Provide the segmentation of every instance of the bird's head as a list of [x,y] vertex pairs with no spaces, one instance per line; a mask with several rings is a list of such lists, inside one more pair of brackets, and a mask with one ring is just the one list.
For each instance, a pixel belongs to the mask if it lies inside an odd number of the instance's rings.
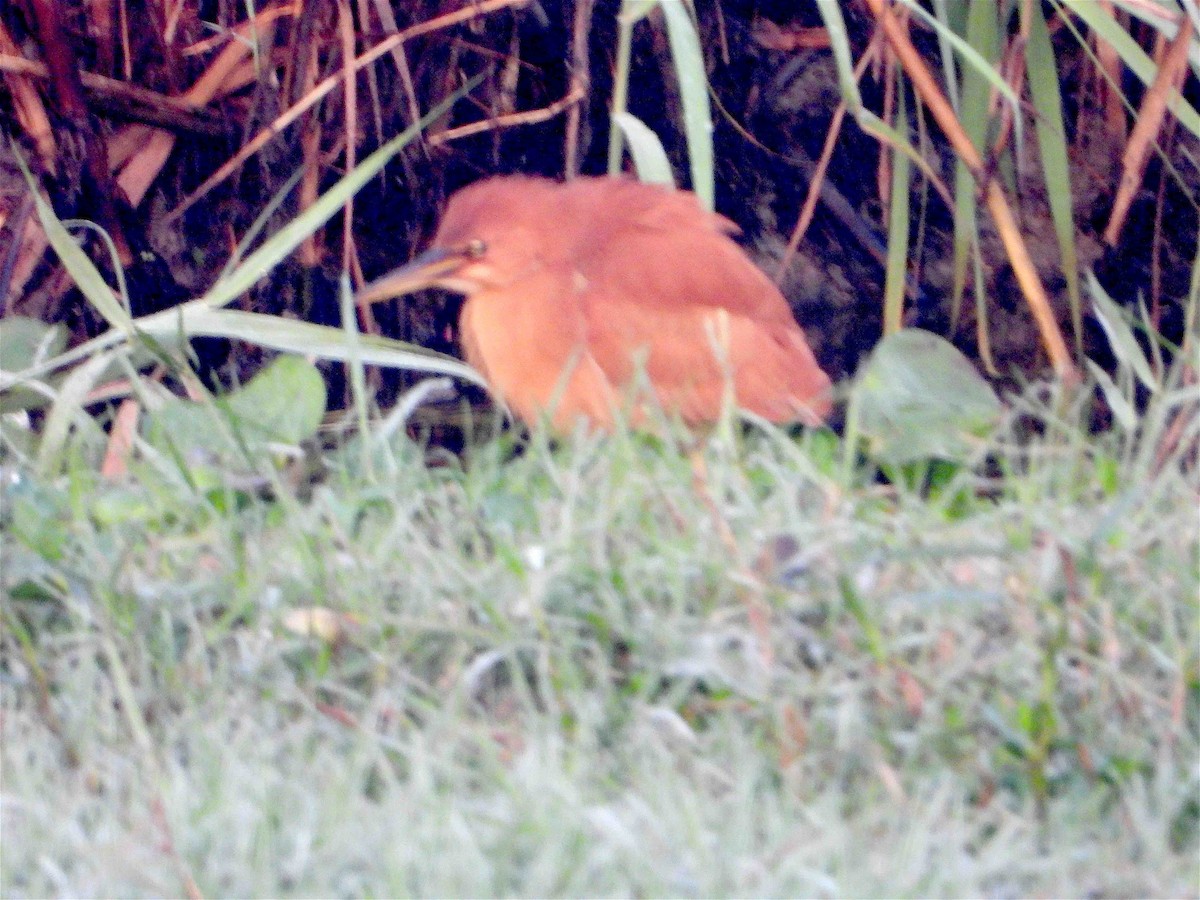
[[502,288],[519,280],[541,264],[557,242],[559,231],[554,222],[546,219],[547,206],[538,203],[545,188],[540,180],[513,177],[483,180],[455,194],[450,201],[431,246],[407,264],[391,271],[362,289],[357,296],[357,302],[363,306],[429,287],[439,287],[469,296],[483,291]]

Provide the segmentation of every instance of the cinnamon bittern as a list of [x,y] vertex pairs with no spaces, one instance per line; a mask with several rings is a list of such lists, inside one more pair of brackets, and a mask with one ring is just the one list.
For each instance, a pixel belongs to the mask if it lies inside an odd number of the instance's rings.
[[[495,394],[528,424],[547,416],[555,430],[568,430],[580,416],[601,428],[610,428],[622,403],[630,401],[641,371],[660,406],[692,426],[716,421],[729,394],[739,406],[774,422],[820,423],[830,409],[830,384],[780,292],[729,236],[737,226],[702,207],[693,194],[619,178],[582,178],[560,184],[540,177],[510,176],[484,179],[452,195],[429,250],[361,290],[357,301],[363,305],[434,285],[465,295],[459,327],[467,361],[482,373]],[[631,421],[642,421],[641,407],[632,397]]]

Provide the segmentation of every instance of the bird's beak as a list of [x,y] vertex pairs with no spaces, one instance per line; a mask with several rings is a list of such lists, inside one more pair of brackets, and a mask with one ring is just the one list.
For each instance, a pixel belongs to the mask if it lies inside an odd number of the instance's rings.
[[362,307],[436,285],[459,269],[467,259],[462,248],[438,248],[434,247],[424,252],[405,265],[393,270],[366,286],[358,292],[355,299],[358,306]]

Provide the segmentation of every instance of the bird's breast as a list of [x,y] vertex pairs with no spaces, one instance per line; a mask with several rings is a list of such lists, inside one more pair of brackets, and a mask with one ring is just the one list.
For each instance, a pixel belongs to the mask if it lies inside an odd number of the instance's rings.
[[610,417],[612,388],[589,355],[585,323],[570,280],[534,277],[500,290],[482,290],[466,298],[459,321],[465,358],[484,375],[493,391],[527,422],[535,422],[543,412],[553,412],[555,420],[566,423],[579,413],[597,421]]

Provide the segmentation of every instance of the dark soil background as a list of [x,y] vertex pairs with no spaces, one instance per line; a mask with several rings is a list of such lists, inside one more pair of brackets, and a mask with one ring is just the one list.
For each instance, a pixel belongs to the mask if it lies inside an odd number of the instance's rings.
[[[201,113],[154,124],[175,134],[174,146],[143,199],[134,206],[112,179],[104,152],[120,129],[155,117],[151,108],[74,83],[82,70],[167,95],[179,95],[200,78],[222,46],[221,31],[243,21],[244,6],[224,0],[187,4],[15,0],[0,7],[9,55],[49,64],[50,78],[4,73],[0,122],[34,168],[61,218],[91,219],[115,234],[137,313],[151,312],[201,294],[221,272],[238,240],[293,174],[308,166],[310,194],[294,189],[267,222],[270,234],[345,171],[346,109],[340,86],[182,212],[184,201],[246,141],[343,65],[338,3],[312,0],[274,21],[270,61],[246,87],[213,100]],[[357,78],[356,155],[359,160],[476,73],[485,79],[424,142],[411,145],[355,199],[351,272],[367,280],[408,259],[428,240],[446,198],[456,188],[490,174],[520,172],[564,177],[569,129],[567,114],[439,143],[435,135],[462,124],[543,108],[570,92],[576,2],[545,0],[484,14],[404,43],[410,91],[400,65],[386,55]],[[745,246],[768,273],[776,273],[840,95],[831,54],[826,48],[780,47],[821,24],[814,1],[699,0],[696,4],[714,104],[717,209],[740,225]],[[1180,128],[1168,134],[1167,155],[1184,175],[1183,186],[1153,160],[1119,246],[1105,251],[1100,240],[1119,175],[1123,136],[1113,139],[1095,102],[1090,61],[1064,30],[1054,34],[1070,121],[1080,265],[1095,269],[1114,297],[1126,304],[1144,295],[1164,336],[1179,342],[1197,231],[1196,143]],[[878,170],[881,147],[847,119],[832,160],[815,221],[779,281],[824,366],[838,379],[851,373],[881,335],[884,239]],[[7,139],[0,148],[0,255],[4,311],[67,324],[75,342],[102,330],[103,324],[66,280],[51,252],[28,259],[26,187]],[[340,318],[336,283],[343,266],[342,218],[335,215],[325,230],[241,300],[242,307],[336,325]],[[976,353],[972,298],[953,329],[950,315],[951,211],[918,184],[912,209],[926,208],[922,244],[914,251],[908,321],[949,337],[969,353]],[[629,109],[659,134],[684,185],[688,168],[670,51],[661,23],[635,29]],[[1036,374],[1046,365],[1039,337],[998,242],[983,224],[989,330],[1000,377]],[[586,34],[587,82],[577,131],[579,172],[598,175],[605,171],[618,1],[595,0]],[[1017,169],[1019,214],[1034,257],[1069,335],[1063,280],[1030,126]],[[456,299],[435,292],[379,307],[375,324],[382,333],[455,353]],[[203,374],[215,384],[244,380],[263,360],[259,348],[204,340],[195,345]],[[35,128],[18,116],[17,80],[33,87],[46,108],[54,155],[39,152]],[[399,30],[472,5],[449,0],[417,0],[390,5]],[[349,6],[359,55],[387,35],[375,4]],[[876,26],[865,6],[849,1],[842,6],[857,54],[866,46]],[[409,379],[387,372],[376,385],[385,404]],[[1103,337],[1089,319],[1084,338],[1088,353],[1104,360]],[[914,39],[930,61],[937,57],[933,35],[913,25]],[[869,74],[861,84],[868,107],[879,110],[881,87]],[[328,366],[334,406],[344,394],[340,367]],[[954,155],[942,146],[935,165],[952,181]],[[89,238],[91,257],[109,269],[108,254]],[[1200,93],[1191,77],[1184,91],[1194,105]],[[1139,86],[1131,79],[1124,86],[1135,105]]]

